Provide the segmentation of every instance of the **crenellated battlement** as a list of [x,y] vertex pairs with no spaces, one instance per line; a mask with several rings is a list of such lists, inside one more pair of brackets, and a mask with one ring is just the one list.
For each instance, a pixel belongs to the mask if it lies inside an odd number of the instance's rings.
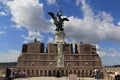
[[[51,54],[49,53],[53,54],[51,53],[57,54],[58,50],[57,52],[57,48],[58,44],[50,43],[47,44],[47,46],[46,48],[44,43],[36,42],[31,42],[33,43],[23,44],[22,49],[22,53],[47,53]],[[71,53],[80,54],[95,54],[96,52],[96,47],[92,45],[88,44],[85,44],[81,43],[83,44],[79,43],[73,44],[69,44],[65,43],[67,44],[63,44],[63,53],[66,54],[73,54]],[[75,47],[72,46],[75,45]],[[73,51],[74,49],[74,53]]]
[[[51,76],[51,75],[55,76],[57,71],[57,70],[61,69],[60,72],[65,76],[67,76],[69,72],[69,68],[71,69],[70,72],[73,73],[77,74],[79,76],[80,72],[82,76],[92,76],[94,75],[93,72],[95,68],[101,70],[102,68],[101,58],[99,56],[96,51],[96,47],[94,45],[81,43],[72,44],[66,43],[49,43],[47,44],[41,43],[36,40],[35,41],[27,44],[23,44],[22,49],[21,55],[18,58],[18,60],[16,68],[18,70],[25,69],[29,76]],[[87,73],[86,71],[87,68]],[[61,49],[60,47],[61,45]],[[31,71],[32,70],[34,71]]]

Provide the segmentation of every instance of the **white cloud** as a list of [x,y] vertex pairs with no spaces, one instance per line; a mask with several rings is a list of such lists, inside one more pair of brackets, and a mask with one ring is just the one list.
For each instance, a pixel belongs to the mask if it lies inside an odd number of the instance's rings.
[[[31,30],[38,29],[40,29],[42,31],[50,31],[51,29],[51,25],[50,27],[51,23],[47,20],[45,18],[43,8],[43,4],[38,2],[40,1],[38,0],[15,0],[11,1],[7,1],[6,4],[10,9],[11,15],[12,13],[12,19],[10,19],[16,23],[16,28],[20,28],[24,27]],[[17,26],[18,25],[20,26]]]
[[8,50],[8,52],[7,53],[3,52],[0,52],[0,62],[16,62],[19,55],[20,55],[20,51],[14,50]]
[[118,51],[114,48],[101,48],[98,44],[96,48],[97,48],[97,53],[98,53],[100,57],[105,58],[103,57],[113,58],[120,57],[119,51]]
[[32,36],[37,37],[35,36],[40,36],[40,32],[32,31],[27,32],[29,33],[29,36]]
[[47,43],[54,43],[54,41],[55,41],[53,37],[49,37]]
[[0,31],[0,35],[5,35],[5,32],[4,31]]
[[81,0],[76,0],[76,5],[78,6],[79,5]]
[[99,13],[95,15],[92,9],[86,2],[86,0],[77,0],[76,4],[77,2],[78,6],[80,2],[81,3],[81,7],[83,14],[83,18],[77,18],[73,16],[69,17],[70,22],[69,20],[69,22],[65,22],[65,27],[64,25],[66,36],[69,37],[70,37],[76,41],[90,43],[94,43],[104,40],[109,40],[115,42],[120,42],[120,36],[115,34],[120,34],[120,26],[115,25],[113,21],[114,20],[112,16],[111,15],[111,14],[104,12],[106,11],[99,12]]
[[56,2],[56,0],[47,0],[47,4],[55,4]]
[[[94,43],[104,40],[107,40],[120,42],[120,36],[115,34],[120,34],[120,26],[115,25],[113,22],[114,19],[113,18],[111,15],[111,14],[104,12],[106,11],[99,12],[99,13],[95,15],[91,7],[86,2],[86,0],[76,0],[76,5],[79,7],[78,5],[80,4],[82,10],[83,16],[83,18],[77,18],[73,16],[69,17],[68,17],[70,21],[69,22],[65,22],[64,26],[66,35],[66,37],[74,40],[75,41],[79,42]],[[23,0],[25,1],[19,0],[12,0],[14,1],[9,1],[6,3],[9,7],[12,15],[12,21],[13,21],[17,24],[16,28],[20,28],[24,27],[30,30],[38,29],[44,32],[50,32],[54,31],[54,26],[52,22],[51,24],[51,20],[49,20],[45,19],[43,8],[43,4],[41,2],[40,4],[38,0]],[[49,2],[54,2],[53,0],[49,0]],[[23,37],[25,37],[24,35]]]
[[7,14],[3,11],[1,11],[0,14],[0,16],[6,16]]
[[101,57],[109,57],[107,53],[104,51],[98,51],[98,55]]
[[117,24],[120,26],[120,20]]
[[76,43],[76,41],[74,39],[70,38],[66,38],[65,41],[67,43]]
[[39,31],[28,31],[28,36],[22,35],[21,38],[22,36],[25,40],[24,43],[28,43],[29,42],[34,41],[34,40],[36,37],[38,41],[42,41],[44,36],[42,35],[41,34]]

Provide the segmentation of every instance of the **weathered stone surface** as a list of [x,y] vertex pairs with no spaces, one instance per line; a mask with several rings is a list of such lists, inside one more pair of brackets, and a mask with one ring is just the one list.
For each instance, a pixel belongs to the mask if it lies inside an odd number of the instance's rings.
[[[78,74],[76,75],[79,76],[93,76],[93,70],[96,68],[100,70],[102,69],[101,60],[97,53],[96,52],[96,47],[92,45],[88,44],[76,44],[76,46],[74,47],[72,47],[72,44],[62,44],[63,46],[63,50],[62,57],[64,54],[64,59],[62,63],[62,66],[64,63],[64,67],[57,67],[58,59],[57,60],[58,54],[58,48],[57,50],[58,44],[48,43],[47,45],[47,49],[46,53],[44,50],[46,50],[43,43],[33,42],[28,44],[27,44],[24,46],[23,44],[23,49],[21,54],[18,58],[17,67],[16,65],[16,70],[25,70],[27,72],[28,76],[56,76],[58,70],[60,71],[60,75],[62,76],[66,76],[70,73]],[[73,51],[73,50],[76,50],[74,54]],[[26,47],[25,47],[26,45],[28,46]]]
[[55,34],[55,42],[56,44],[59,43],[65,44],[65,40],[64,42],[65,38],[64,40],[65,36],[65,33],[62,31],[57,31]]
[[48,42],[47,47],[48,53],[57,53],[57,44],[49,43]]

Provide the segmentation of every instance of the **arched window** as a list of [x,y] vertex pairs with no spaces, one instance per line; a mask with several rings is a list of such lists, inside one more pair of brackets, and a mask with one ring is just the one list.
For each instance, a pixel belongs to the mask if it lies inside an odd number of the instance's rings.
[[43,76],[43,71],[41,69],[40,74],[40,76]]
[[66,76],[68,76],[68,70],[66,70]]
[[64,76],[64,70],[61,70],[61,76]]
[[82,76],[84,76],[84,70],[82,70]]
[[89,76],[88,75],[89,70],[86,70],[85,72],[85,76]]
[[49,76],[51,76],[51,70],[49,70],[48,73]]
[[39,76],[39,73],[37,69],[36,72],[36,76]]
[[76,74],[76,70],[74,70],[74,74]]
[[56,70],[53,70],[53,76],[56,76]]
[[81,76],[80,70],[78,70],[78,76]]
[[34,70],[32,70],[32,75],[34,75]]
[[27,74],[30,75],[30,70],[27,70]]
[[44,76],[47,76],[47,71],[45,69],[44,74]]
[[69,74],[72,74],[72,70],[70,70]]
[[92,70],[90,70],[89,75],[92,76],[93,74]]

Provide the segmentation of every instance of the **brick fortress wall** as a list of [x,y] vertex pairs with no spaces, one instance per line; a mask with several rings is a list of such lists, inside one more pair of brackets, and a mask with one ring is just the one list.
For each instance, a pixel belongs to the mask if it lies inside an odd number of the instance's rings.
[[96,69],[96,68],[100,70],[102,69],[101,60],[97,53],[96,52],[96,47],[92,45],[88,44],[79,43],[74,45],[74,47],[73,48],[73,44],[64,44],[63,52],[64,54],[64,67],[60,68],[56,67],[57,66],[56,59],[58,53],[57,52],[57,44],[49,43],[48,42],[46,49],[45,46],[43,43],[36,42],[36,41],[31,43],[25,44],[23,44],[22,51],[19,57],[18,58],[17,67],[16,65],[16,70],[25,70],[29,76],[55,76],[58,69],[59,70],[60,70],[62,76],[66,76],[70,73],[73,73],[78,75],[79,76],[93,76],[94,74],[94,69]]

